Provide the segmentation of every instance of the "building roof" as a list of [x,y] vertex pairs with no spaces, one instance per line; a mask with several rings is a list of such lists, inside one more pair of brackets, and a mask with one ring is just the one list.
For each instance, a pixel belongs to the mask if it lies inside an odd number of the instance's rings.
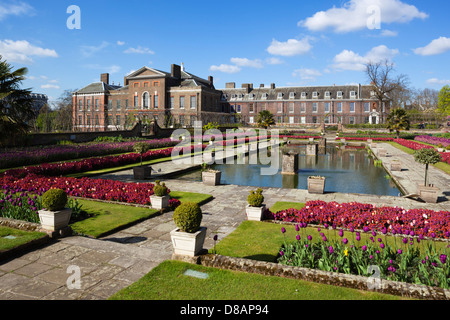
[[94,82],[96,83],[92,83],[85,87],[75,92],[77,94],[81,94],[102,93],[106,93],[111,91],[116,90],[121,88],[121,86],[114,85],[110,85],[104,82]]

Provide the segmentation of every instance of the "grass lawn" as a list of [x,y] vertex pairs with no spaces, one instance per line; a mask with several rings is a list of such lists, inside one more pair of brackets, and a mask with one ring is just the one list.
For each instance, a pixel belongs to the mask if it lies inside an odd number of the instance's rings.
[[[141,279],[110,297],[109,300],[399,300],[399,297],[321,284],[299,280],[218,269],[200,266],[177,261],[165,261],[155,268]],[[199,279],[183,274],[189,269],[208,274],[208,279]]]
[[289,202],[276,202],[270,209],[271,212],[276,213],[283,210],[291,209],[291,208],[299,210],[305,207],[305,204],[303,203]]
[[[0,252],[6,251],[22,245],[34,240],[38,239],[46,235],[45,233],[37,232],[30,232],[2,226],[0,226]],[[8,236],[16,237],[13,239],[4,238]]]
[[[217,243],[216,248],[216,253],[221,255],[258,260],[269,262],[276,262],[277,256],[281,247],[285,240],[289,242],[294,241],[297,234],[294,225],[283,225],[267,222],[244,221],[237,229],[225,238]],[[324,233],[329,241],[333,241],[337,239],[341,242],[344,237],[348,239],[350,244],[356,243],[355,234],[349,231],[345,231],[342,239],[338,234],[339,230],[322,230],[318,232],[317,228],[309,227],[300,230],[299,234],[303,237],[312,236],[313,242],[321,239],[320,232]],[[374,240],[381,238],[383,242],[404,250],[406,246],[402,243],[402,239],[398,238],[381,235],[377,235]],[[366,243],[373,234],[365,234],[361,231],[361,241],[357,243],[361,246]],[[436,241],[433,245],[439,250],[447,246],[448,242],[440,242]],[[419,248],[423,249],[430,242],[425,240],[420,242]],[[282,234],[281,229],[282,225],[286,230],[286,234]]]
[[[96,238],[100,237],[131,224],[151,217],[160,212],[158,210],[140,207],[136,207],[127,205],[101,202],[82,199],[78,199],[78,203],[83,206],[80,208],[85,211],[90,217],[90,218],[71,224],[71,228],[76,232],[80,234]],[[212,195],[186,192],[173,191],[169,194],[182,202],[193,202],[202,204],[212,199]]]

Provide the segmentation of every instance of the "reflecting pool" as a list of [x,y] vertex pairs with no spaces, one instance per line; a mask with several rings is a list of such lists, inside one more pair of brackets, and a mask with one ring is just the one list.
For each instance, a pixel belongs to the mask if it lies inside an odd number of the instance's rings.
[[[282,156],[280,151],[278,174],[272,175],[261,175],[261,167],[269,167],[260,163],[267,163],[268,158],[258,155],[258,164],[250,164],[247,156],[244,164],[216,164],[211,167],[222,172],[221,183],[259,187],[291,188],[296,189],[307,189],[307,177],[312,176],[322,176],[326,178],[325,193],[335,192],[395,196],[402,194],[383,167],[375,166],[373,158],[363,149],[348,148],[343,149],[333,146],[327,147],[325,152],[316,156],[306,155],[306,146],[289,147],[290,151],[294,148],[298,156],[299,169],[296,175],[281,175]],[[176,179],[183,179],[201,181],[201,170],[179,175]]]

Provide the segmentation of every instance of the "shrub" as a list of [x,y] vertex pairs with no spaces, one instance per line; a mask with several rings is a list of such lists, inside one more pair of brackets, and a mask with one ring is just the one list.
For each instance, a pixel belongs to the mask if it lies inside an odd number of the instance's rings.
[[51,189],[44,193],[42,197],[42,204],[43,208],[44,208],[51,211],[58,211],[64,209],[68,201],[68,198],[66,192],[65,192],[61,189]]
[[264,200],[264,196],[262,194],[263,190],[260,188],[259,188],[255,191],[251,191],[247,198],[248,204],[253,207],[259,207],[263,204]]
[[168,188],[166,186],[164,182],[162,183],[158,180],[155,181],[155,186],[153,187],[154,195],[161,197],[166,196],[168,192]]
[[202,212],[198,204],[191,202],[185,202],[180,205],[176,208],[174,212],[173,219],[177,227],[182,231],[189,233],[195,233],[200,229],[200,225],[202,220]]

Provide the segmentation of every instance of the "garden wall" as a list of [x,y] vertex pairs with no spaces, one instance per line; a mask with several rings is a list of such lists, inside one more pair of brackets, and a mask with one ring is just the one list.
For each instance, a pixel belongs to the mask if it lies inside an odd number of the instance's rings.
[[[270,276],[275,276],[315,282],[324,284],[344,287],[367,291],[372,284],[368,282],[370,278],[358,276],[327,272],[311,269],[281,265],[276,263],[272,263],[240,258],[229,257],[218,255],[207,254],[197,257],[197,263],[209,267],[259,274]],[[450,300],[450,290],[446,290],[438,287],[431,287],[391,281],[382,280],[377,284],[376,289],[369,290],[382,293],[419,299],[434,300]],[[173,259],[184,260],[179,256],[174,256]]]

